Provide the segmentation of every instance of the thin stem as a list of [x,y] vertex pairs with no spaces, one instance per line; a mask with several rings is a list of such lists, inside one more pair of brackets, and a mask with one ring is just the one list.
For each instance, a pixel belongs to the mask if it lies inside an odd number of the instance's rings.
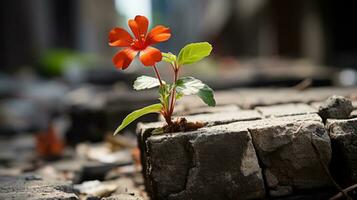
[[[175,97],[176,93],[175,86],[174,87],[172,90],[171,95],[170,110],[170,114],[171,116],[174,110],[175,101]],[[178,78],[178,74],[179,70],[178,70],[177,66],[174,66],[174,84],[175,84]]]
[[154,70],[157,77],[160,83],[161,88],[163,85],[161,78],[161,77],[158,70],[157,71],[156,65],[153,65]]
[[[170,105],[166,106],[166,103],[163,103],[164,110],[162,111],[161,112],[161,113],[164,117],[167,124],[170,125],[172,124],[171,115],[169,111],[170,111],[168,107]],[[156,67],[156,65],[153,65],[153,66],[156,76],[158,79],[160,83],[160,87],[163,87],[163,85],[160,74]]]

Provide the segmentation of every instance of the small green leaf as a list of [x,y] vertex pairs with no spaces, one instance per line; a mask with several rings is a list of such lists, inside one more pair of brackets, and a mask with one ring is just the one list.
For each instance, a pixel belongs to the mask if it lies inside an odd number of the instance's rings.
[[162,53],[162,60],[169,63],[173,63],[176,62],[176,58],[177,59],[175,55],[170,52],[166,53]]
[[[146,76],[139,76],[135,81],[133,86],[135,90],[140,90],[152,88],[159,86],[160,84],[159,80],[157,78]],[[164,81],[163,83],[165,83]]]
[[176,100],[177,100],[181,99],[184,95],[185,94],[181,93],[176,92],[176,98],[175,96]]
[[212,50],[212,46],[207,42],[201,42],[197,43],[192,43],[187,45],[183,48],[181,50],[178,57],[178,65],[191,64],[201,60],[202,59],[210,54]]
[[125,117],[125,118],[117,129],[115,130],[114,135],[115,135],[123,129],[132,122],[138,118],[144,115],[151,113],[158,113],[162,109],[162,105],[160,104],[154,104],[149,106],[148,106],[138,110],[134,111]]
[[213,90],[207,85],[203,83],[199,80],[192,77],[181,77],[176,83],[176,90],[178,94],[191,95],[198,95],[203,101],[205,103],[209,106],[215,106],[216,104],[214,97]]

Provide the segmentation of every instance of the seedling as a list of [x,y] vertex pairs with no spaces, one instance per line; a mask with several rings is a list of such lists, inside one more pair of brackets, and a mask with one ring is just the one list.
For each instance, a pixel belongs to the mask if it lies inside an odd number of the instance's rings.
[[[163,53],[158,49],[151,46],[155,44],[166,41],[171,37],[171,30],[167,27],[161,25],[155,26],[152,30],[147,33],[149,22],[146,17],[137,15],[134,19],[129,19],[128,24],[134,36],[133,38],[125,29],[118,27],[111,30],[109,34],[109,45],[115,47],[126,47],[117,53],[113,58],[113,62],[116,68],[125,70],[138,53],[140,61],[145,66],[153,68],[156,78],[148,76],[141,76],[136,79],[133,86],[135,90],[143,90],[158,87],[159,99],[160,103],[154,104],[135,111],[126,116],[126,117],[115,131],[114,135],[118,133],[133,121],[142,116],[151,113],[161,113],[167,124],[164,128],[164,132],[175,132],[181,125],[195,127],[201,126],[201,123],[187,123],[185,119],[172,120],[172,116],[175,108],[175,102],[185,95],[196,95],[200,98],[209,106],[215,106],[215,101],[213,91],[210,87],[194,77],[180,77],[180,70],[183,66],[197,62],[211,54],[212,46],[207,42],[191,43],[182,48],[177,56],[171,53]],[[173,83],[166,83],[161,77],[155,64],[161,61],[165,61],[170,65],[173,73]]]

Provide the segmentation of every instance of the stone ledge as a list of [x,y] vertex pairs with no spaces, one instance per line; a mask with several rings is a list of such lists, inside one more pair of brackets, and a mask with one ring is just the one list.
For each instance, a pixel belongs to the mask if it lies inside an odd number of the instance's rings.
[[270,106],[259,106],[254,108],[261,113],[264,117],[278,117],[296,115],[309,114],[313,113],[317,113],[317,110],[314,108],[306,104],[300,103],[296,103],[298,104],[285,104]]
[[[329,180],[313,151],[311,144],[311,138],[320,150],[324,162],[329,163],[331,155],[330,140],[325,130],[321,118],[316,114],[301,115],[261,119],[249,121],[242,121],[233,123],[202,128],[197,131],[150,136],[146,135],[151,131],[153,126],[159,126],[159,123],[141,124],[138,129],[141,140],[139,140],[142,151],[142,160],[147,189],[154,199],[209,199],[213,197],[220,199],[228,196],[231,200],[239,197],[233,192],[237,190],[247,198],[264,198],[266,186],[271,196],[282,196],[291,194],[295,189],[308,189],[325,187],[330,185]],[[249,184],[249,188],[245,187],[243,183]],[[263,168],[264,177],[262,177],[261,168]],[[263,184],[263,178],[268,185]],[[258,165],[257,154],[260,161]],[[226,178],[231,177],[231,182]],[[272,141],[267,143],[264,141]]]
[[[279,89],[237,90],[218,92],[216,98],[219,106],[233,105],[244,109],[232,112],[215,110],[204,111],[202,102],[192,102],[190,98],[182,103],[192,115],[184,116],[190,121],[207,121],[207,126],[196,131],[191,132],[156,135],[149,134],[154,128],[162,126],[163,122],[138,125],[137,133],[142,154],[142,161],[146,183],[146,187],[153,199],[247,199],[254,198],[291,199],[302,197],[329,196],[335,191],[331,189],[331,183],[319,160],[329,166],[332,156],[332,166],[336,163],[334,159],[336,155],[336,139],[331,136],[341,130],[346,138],[351,136],[347,130],[355,131],[354,119],[343,119],[339,121],[328,119],[325,126],[323,120],[317,113],[318,103],[313,103],[323,101],[333,94],[348,97],[352,94],[357,92],[356,88],[314,88],[301,91],[286,89]],[[249,110],[247,116],[243,116],[243,112],[253,108],[261,113],[255,113]],[[349,157],[348,161],[355,165],[354,158]],[[335,124],[336,130],[331,131],[331,124]],[[240,183],[243,179],[249,188]],[[319,150],[318,155],[314,150],[314,146]],[[346,150],[346,145],[339,148]],[[237,190],[241,195],[235,196]],[[243,169],[253,169],[251,172]]]
[[227,105],[211,107],[199,107],[191,109],[187,108],[186,108],[184,104],[180,104],[175,107],[174,115],[176,116],[180,116],[185,115],[183,116],[191,115],[204,114],[215,113],[232,112],[236,112],[240,110],[240,108],[236,105]]
[[328,129],[330,138],[331,138],[332,148],[334,154],[332,158],[332,171],[337,179],[344,184],[348,185],[356,182],[357,180],[357,126],[357,118],[350,119],[328,119],[326,122],[326,128]]
[[[232,111],[219,112],[215,112],[204,114],[189,115],[181,116],[175,116],[174,119],[181,118],[185,118],[190,122],[202,122],[207,123],[206,126],[212,126],[231,123],[231,122],[246,121],[261,119],[263,117],[262,116],[258,111],[254,110],[230,110]],[[162,123],[157,123],[153,122],[155,123],[149,123],[151,126],[155,126],[155,128],[162,126]],[[160,121],[164,121],[164,120],[161,116]],[[142,125],[138,126],[139,127]]]
[[149,180],[146,185],[149,192],[153,199],[228,199],[236,199],[243,195],[248,199],[263,198],[265,194],[263,179],[256,155],[249,132],[245,129],[236,127],[220,131],[215,131],[200,130],[191,132],[168,134],[157,136],[151,136],[145,141],[146,149],[144,161],[146,168],[144,172],[145,178]]
[[[336,95],[348,97],[357,93],[357,88],[325,87],[321,87],[319,88],[312,88],[301,91],[296,90],[288,88],[271,88],[253,89],[249,88],[241,89],[237,89],[225,91],[219,91],[215,92],[215,96],[218,106],[227,105],[237,105],[244,109],[251,109],[257,106],[267,106],[280,104],[295,103],[307,103],[323,101],[332,95]],[[199,98],[191,96],[182,98],[178,105],[183,106],[187,109],[192,109],[201,107],[205,106]]]

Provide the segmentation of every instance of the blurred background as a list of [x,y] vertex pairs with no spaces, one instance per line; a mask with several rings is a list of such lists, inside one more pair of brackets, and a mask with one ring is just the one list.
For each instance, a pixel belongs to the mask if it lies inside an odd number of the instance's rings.
[[[111,60],[113,55],[120,49],[108,47],[108,33],[114,27],[120,26],[128,29],[127,21],[139,14],[147,16],[152,26],[162,24],[171,28],[173,35],[170,40],[157,46],[163,51],[176,53],[186,44],[191,42],[208,41],[215,47],[211,56],[195,65],[185,66],[183,74],[189,74],[203,80],[216,90],[221,90],[239,87],[252,87],[273,86],[292,87],[306,80],[310,86],[352,86],[357,84],[357,30],[354,26],[357,18],[354,1],[321,0],[190,0],[52,0],[1,0],[0,5],[0,137],[4,138],[23,133],[35,134],[37,153],[44,156],[58,155],[62,152],[64,143],[74,145],[84,141],[102,141],[106,134],[110,135],[125,115],[137,108],[156,102],[157,96],[156,91],[134,92],[130,86],[139,74],[154,75],[151,68],[143,67],[137,60],[125,71],[116,70]],[[169,79],[170,68],[161,62],[158,69]],[[156,119],[157,115],[141,119],[145,121]],[[132,125],[127,131],[129,136],[136,125]],[[12,154],[6,154],[1,158],[6,160]]]

